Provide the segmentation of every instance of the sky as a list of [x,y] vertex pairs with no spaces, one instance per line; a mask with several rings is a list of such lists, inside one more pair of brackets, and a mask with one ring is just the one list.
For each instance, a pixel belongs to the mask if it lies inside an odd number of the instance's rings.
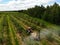
[[35,6],[36,5],[40,6],[41,5],[47,6],[48,5],[53,5],[55,1],[56,2],[59,4],[60,4],[60,0],[0,0],[0,11],[7,11],[18,10],[22,10],[30,8]]

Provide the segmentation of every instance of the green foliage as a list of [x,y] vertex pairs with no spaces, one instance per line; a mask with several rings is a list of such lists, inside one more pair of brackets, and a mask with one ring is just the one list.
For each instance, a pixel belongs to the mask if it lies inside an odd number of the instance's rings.
[[47,6],[46,9],[43,5],[39,6],[35,6],[34,8],[30,8],[27,10],[23,10],[22,12],[27,14],[33,17],[41,18],[42,19],[46,21],[50,22],[54,24],[60,24],[60,7],[56,2],[51,6]]
[[49,34],[46,36],[48,41],[53,42],[54,40],[52,33],[50,34]]

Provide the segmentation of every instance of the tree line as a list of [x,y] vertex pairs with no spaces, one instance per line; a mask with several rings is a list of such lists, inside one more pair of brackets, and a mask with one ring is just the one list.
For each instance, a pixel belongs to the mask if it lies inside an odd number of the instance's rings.
[[51,23],[60,25],[60,7],[58,3],[57,5],[56,1],[53,5],[49,6],[49,5],[46,7],[42,6],[44,5],[38,6],[33,7],[35,8],[30,8],[26,10],[23,10],[17,12],[22,12],[27,14],[33,17],[36,17],[42,19]]

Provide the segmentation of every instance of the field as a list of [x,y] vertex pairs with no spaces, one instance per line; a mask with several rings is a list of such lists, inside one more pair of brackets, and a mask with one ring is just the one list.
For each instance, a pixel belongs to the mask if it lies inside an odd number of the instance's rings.
[[[56,26],[58,25],[51,24],[40,19],[32,17],[26,14],[17,12],[3,12],[5,13],[0,13],[0,45],[60,45],[60,26]],[[31,26],[32,32],[32,33],[27,32],[29,26],[30,28]],[[32,37],[35,36],[31,34],[33,33],[38,35],[36,37]],[[35,38],[38,37],[40,38]],[[38,33],[37,34],[37,32],[38,32]]]

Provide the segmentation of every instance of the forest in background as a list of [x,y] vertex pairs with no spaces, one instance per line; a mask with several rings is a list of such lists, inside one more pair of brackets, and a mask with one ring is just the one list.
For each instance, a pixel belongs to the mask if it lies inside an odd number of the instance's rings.
[[55,2],[54,4],[49,6],[49,5],[46,7],[42,6],[44,5],[38,6],[36,5],[35,7],[27,9],[28,10],[21,10],[17,12],[22,12],[27,14],[33,17],[39,18],[51,23],[54,24],[60,25],[60,5]]

